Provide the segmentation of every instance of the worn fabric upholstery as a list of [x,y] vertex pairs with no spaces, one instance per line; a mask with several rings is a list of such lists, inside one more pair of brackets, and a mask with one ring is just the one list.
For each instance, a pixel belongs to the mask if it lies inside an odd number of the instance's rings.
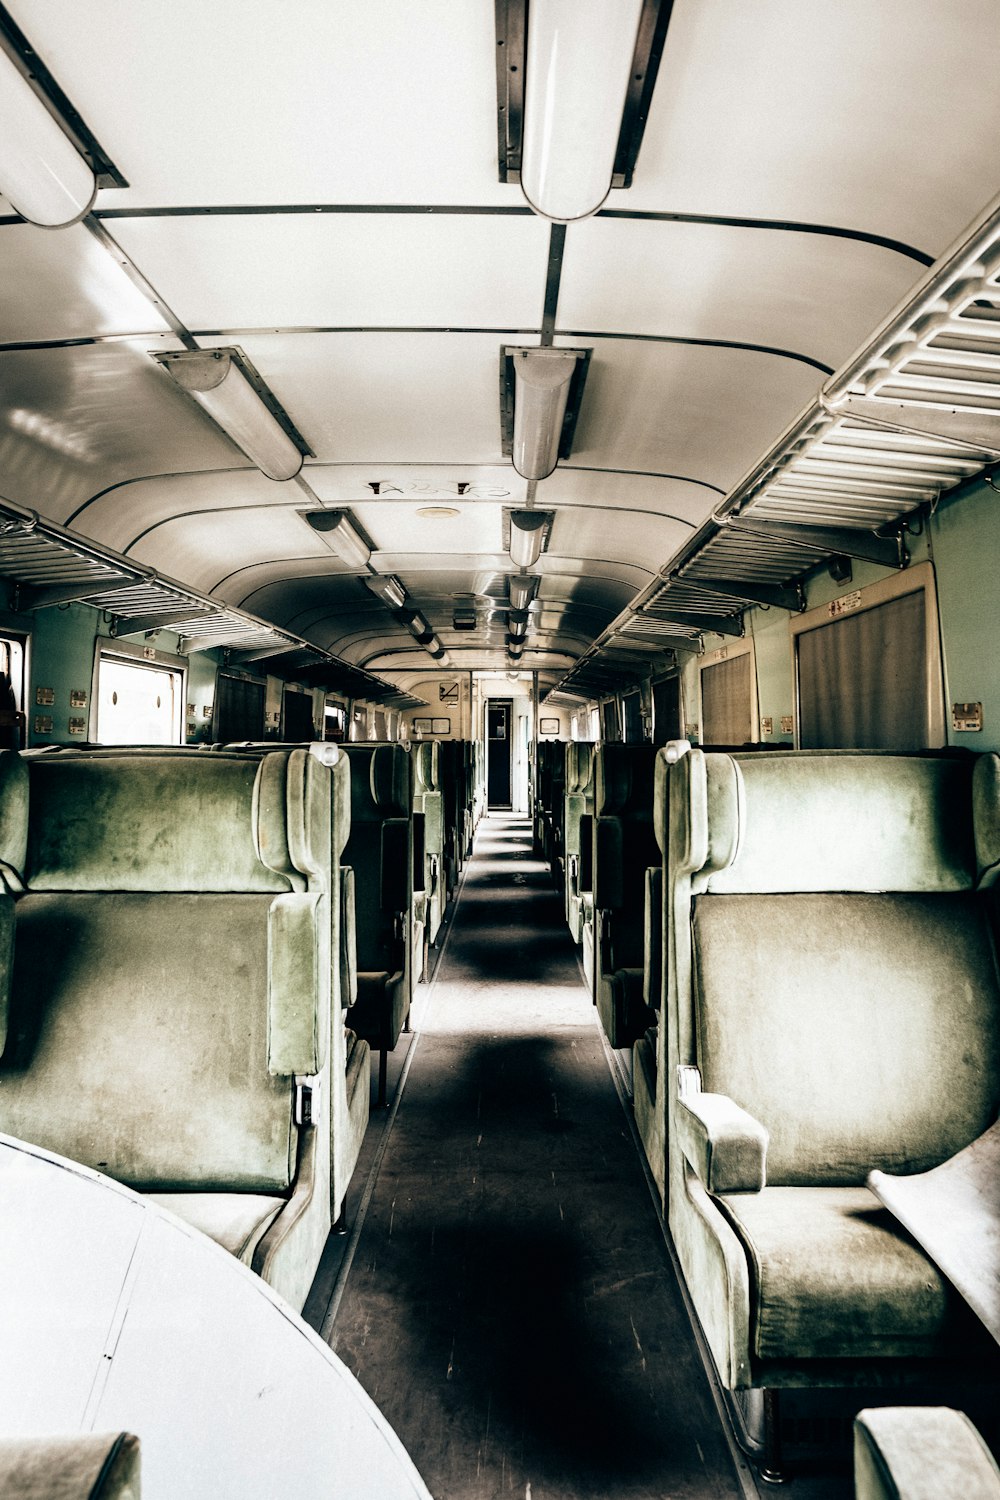
[[267,1060],[267,922],[271,898],[265,895],[173,895],[165,912],[161,898],[149,893],[50,893],[24,895],[19,902],[11,1041],[0,1067],[0,1120],[4,1131],[101,1170],[135,1188],[273,1191],[288,1188],[294,1163],[290,1079],[271,1076]]
[[68,1435],[0,1439],[0,1494],[19,1500],[140,1500],[140,1439],[130,1433],[75,1433]]
[[594,930],[593,994],[601,1023],[612,1047],[630,1047],[645,1033],[654,1018],[644,999],[644,973],[646,958],[646,869],[657,860],[658,850],[652,823],[653,779],[656,751],[652,746],[607,744],[596,747],[594,776],[593,875]]
[[985,912],[971,893],[927,896],[837,894],[731,895],[698,899],[693,918],[697,1044],[706,1089],[731,1096],[769,1130],[768,1175],[770,1183],[862,1185],[874,1161],[897,1171],[920,1171],[941,1161],[986,1129],[1000,1108],[1000,1018],[993,942]]
[[[990,851],[990,777],[971,756],[844,753],[708,754],[694,748],[672,763],[660,753],[657,806],[668,821],[659,838],[666,849],[665,953],[668,1027],[658,1073],[669,1080],[667,1211],[680,1262],[720,1373],[729,1386],[834,1383],[933,1369],[959,1355],[969,1365],[995,1357],[988,1340],[969,1338],[971,1318],[918,1247],[863,1186],[869,1170],[919,1171],[958,1152],[992,1123],[1000,1106],[1000,1005],[993,894],[976,889]],[[712,1193],[696,1150],[683,1151],[682,1102],[673,1085],[678,1064],[699,1067],[705,1088],[749,1112],[768,1131],[767,1186],[760,1192]]]
[[854,1424],[855,1500],[997,1500],[1000,1495],[1000,1470],[976,1428],[964,1413],[945,1407],[888,1407],[860,1410]]
[[28,812],[23,894],[14,896],[15,938],[8,1042],[0,1062],[0,1127],[145,1190],[171,1194],[179,1212],[194,1198],[213,1237],[247,1255],[263,1234],[269,1245],[269,1281],[291,1301],[301,1306],[324,1244],[331,1217],[330,1127],[312,1131],[296,1125],[296,1075],[318,1079],[317,1100],[328,1100],[332,989],[332,802],[330,765],[303,749],[238,754],[124,749],[67,751],[25,758]]

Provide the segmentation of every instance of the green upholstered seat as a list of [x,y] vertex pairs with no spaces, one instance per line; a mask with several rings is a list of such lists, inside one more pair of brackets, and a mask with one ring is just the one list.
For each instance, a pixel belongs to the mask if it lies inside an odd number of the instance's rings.
[[653,778],[656,750],[650,745],[601,744],[596,748],[593,838],[593,891],[594,907],[593,994],[601,1024],[613,1048],[631,1047],[655,1021],[645,999],[647,942],[646,875],[660,854],[653,830]]
[[997,1500],[1000,1495],[1000,1470],[976,1428],[962,1412],[945,1407],[888,1407],[861,1410],[854,1423],[855,1500]]
[[594,805],[594,746],[586,742],[571,742],[565,748],[564,838],[566,919],[574,940],[578,944],[583,941],[587,915],[592,913],[592,828]]
[[445,814],[440,763],[441,745],[434,740],[413,744],[413,817],[420,820],[423,849],[423,891],[426,908],[427,940],[431,944],[436,941],[444,916],[447,900],[445,868]]
[[[667,1037],[659,1059],[673,1092],[667,1124],[667,1209],[680,1264],[724,1382],[733,1387],[929,1377],[992,1356],[969,1314],[921,1250],[863,1186],[871,1168],[919,1172],[966,1146],[992,1123],[1000,1106],[1000,1006],[993,899],[982,883],[995,856],[994,758],[813,753],[776,756],[705,754],[696,749],[673,764],[660,757],[657,801],[667,858]],[[710,1181],[707,1149],[682,1095],[672,1088],[679,1067],[724,1104],[728,1161],[760,1160],[763,1192],[731,1191]]]
[[341,857],[353,871],[357,974],[357,998],[348,1013],[348,1023],[355,1034],[380,1052],[380,1100],[384,1102],[386,1053],[395,1047],[410,1010],[413,980],[413,842],[412,823],[413,773],[412,758],[404,745],[362,743],[345,746],[351,769],[351,835]]
[[[0,853],[15,919],[6,1044],[0,1064],[0,1125],[4,1130],[105,1172],[140,1190],[170,1195],[176,1212],[197,1201],[192,1218],[246,1258],[266,1246],[268,1281],[301,1306],[330,1228],[332,1188],[329,1111],[331,1040],[330,885],[333,789],[330,766],[304,750],[239,755],[119,750],[0,757]],[[303,1113],[307,1096],[314,1109],[312,1124]]]

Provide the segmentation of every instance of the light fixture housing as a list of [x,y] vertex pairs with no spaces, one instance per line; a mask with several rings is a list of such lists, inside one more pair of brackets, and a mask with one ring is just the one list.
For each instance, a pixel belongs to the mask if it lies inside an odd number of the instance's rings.
[[197,401],[230,438],[267,477],[277,481],[293,479],[302,468],[303,454],[269,409],[242,368],[236,349],[220,349],[206,351],[199,350],[174,353],[153,352],[153,358],[165,368],[180,387]]
[[527,634],[528,615],[527,611],[518,611],[510,610],[507,615],[507,628],[509,636],[518,639],[522,638]]
[[506,646],[508,656],[513,660],[520,660],[523,649],[523,642],[519,640],[512,640],[508,639]]
[[643,0],[531,0],[527,34],[520,174],[521,189],[533,211],[562,224],[586,217],[600,209],[612,185],[643,9]]
[[511,455],[515,471],[527,480],[543,480],[554,471],[559,458],[571,381],[583,356],[580,350],[546,348],[516,348],[511,351],[515,381],[513,432]]
[[426,618],[421,612],[411,607],[402,611],[402,617],[407,628],[419,644],[425,644],[433,638],[433,630]]
[[478,622],[478,616],[475,604],[471,601],[463,600],[462,602],[456,601],[453,608],[453,628],[457,631],[472,631],[476,629]]
[[539,580],[536,575],[521,575],[508,578],[508,595],[511,607],[517,610],[527,610],[537,591]]
[[371,555],[371,549],[358,531],[348,512],[344,510],[322,510],[302,512],[305,519],[313,530],[318,533],[336,554],[351,567],[359,569],[366,567]]
[[535,565],[542,552],[547,529],[552,520],[552,512],[521,510],[512,510],[510,514],[510,533],[509,552],[514,565],[522,569]]
[[367,588],[373,593],[385,604],[392,609],[401,610],[405,604],[406,596],[405,588],[395,576],[373,573],[365,576],[362,580]]
[[44,228],[60,228],[80,221],[93,207],[98,187],[96,173],[76,148],[51,111],[45,105],[5,49],[0,49],[0,190],[24,220]]

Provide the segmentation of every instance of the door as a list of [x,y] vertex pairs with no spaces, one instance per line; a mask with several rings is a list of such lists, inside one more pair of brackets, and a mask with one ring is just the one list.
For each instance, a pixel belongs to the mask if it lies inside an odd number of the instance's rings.
[[486,706],[487,732],[487,808],[510,809],[512,805],[511,749],[512,699],[489,699]]

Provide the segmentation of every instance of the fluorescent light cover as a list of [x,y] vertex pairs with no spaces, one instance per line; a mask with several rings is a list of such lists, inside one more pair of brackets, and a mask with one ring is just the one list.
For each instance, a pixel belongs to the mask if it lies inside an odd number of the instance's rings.
[[534,564],[541,554],[545,525],[550,519],[550,513],[522,510],[517,510],[510,513],[510,556],[515,565],[521,568],[525,568]]
[[231,350],[220,349],[211,351],[186,351],[178,354],[154,355],[178,384],[200,404],[231,439],[266,476],[276,481],[292,480],[302,467],[303,455],[282,428],[237,364]]
[[610,190],[643,0],[531,0],[528,18],[521,169],[520,177],[523,194],[536,213],[562,223],[589,216],[601,206]]
[[405,588],[394,575],[383,575],[375,573],[365,576],[363,581],[367,587],[389,607],[395,609],[402,609],[406,598]]
[[507,641],[507,653],[510,658],[514,660],[520,659],[523,648],[523,642],[518,640],[512,641]]
[[365,568],[370,558],[370,549],[359,534],[346,511],[339,510],[304,512],[309,524],[348,565],[357,568]]
[[515,389],[512,459],[515,470],[527,480],[540,480],[549,476],[556,467],[571,378],[581,357],[579,352],[552,348],[516,349],[513,354]]
[[408,610],[406,614],[406,625],[418,643],[424,644],[433,638],[433,630],[426,618],[418,610]]
[[95,200],[97,188],[95,174],[5,51],[0,50],[0,190],[22,217],[40,227],[55,228],[75,223],[89,212]]
[[432,657],[439,658],[444,655],[444,650],[436,636],[431,634],[429,638],[421,643]]
[[518,610],[526,610],[534,597],[539,581],[535,575],[524,575],[508,578],[508,594],[511,607]]
[[510,636],[516,638],[522,638],[527,634],[527,612],[509,611],[507,618],[507,628]]

